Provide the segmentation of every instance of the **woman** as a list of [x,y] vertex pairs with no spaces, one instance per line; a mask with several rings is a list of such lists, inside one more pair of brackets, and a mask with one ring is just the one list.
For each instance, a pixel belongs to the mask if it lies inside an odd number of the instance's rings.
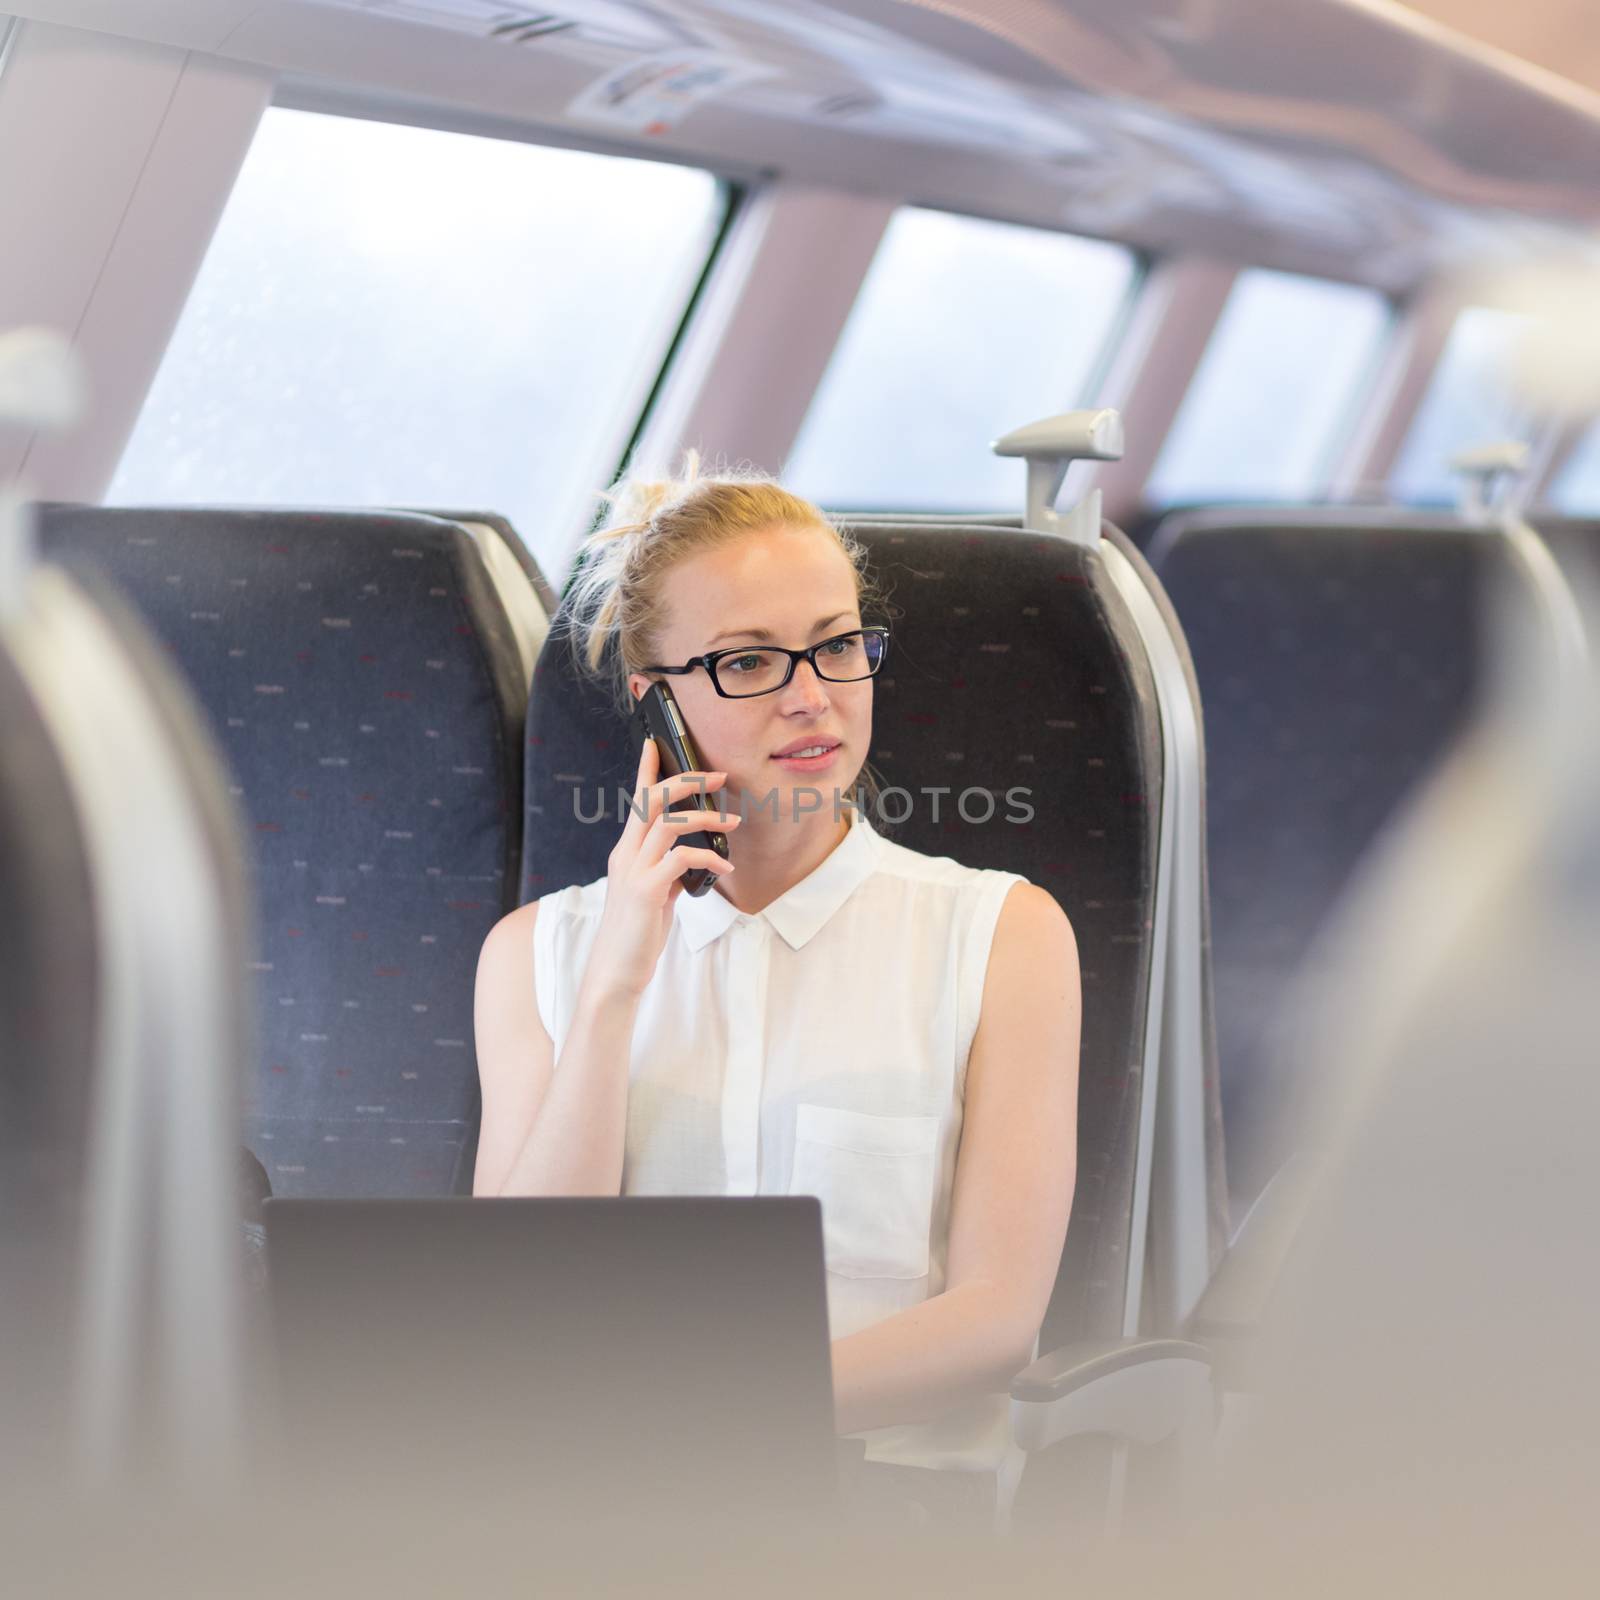
[[[517,909],[490,931],[478,965],[475,1021],[484,1110],[474,1186],[477,1195],[817,1193],[822,1201],[837,1432],[861,1438],[872,1476],[942,1517],[957,1503],[993,1509],[997,1470],[1010,1470],[1005,1386],[1031,1356],[1057,1270],[1073,1190],[1080,996],[1076,945],[1068,919],[1048,893],[1013,874],[969,868],[889,842],[851,801],[870,748],[877,641],[858,632],[873,601],[861,549],[812,506],[767,480],[694,476],[619,488],[610,525],[591,536],[572,596],[574,624],[591,671],[613,662],[625,706],[657,680],[668,682],[709,771],[658,783],[656,746],[644,743],[635,802],[601,879]],[[674,841],[704,826],[700,812],[666,809],[699,788],[725,797],[729,859]],[[693,867],[717,874],[704,896],[685,896],[681,878]]]

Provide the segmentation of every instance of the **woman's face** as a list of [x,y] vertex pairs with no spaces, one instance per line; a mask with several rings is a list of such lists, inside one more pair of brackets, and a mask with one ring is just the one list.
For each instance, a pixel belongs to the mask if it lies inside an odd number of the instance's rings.
[[[782,690],[738,700],[719,695],[704,669],[667,680],[708,770],[727,771],[729,795],[747,794],[746,815],[757,822],[756,802],[773,814],[769,795],[777,791],[777,815],[788,821],[815,811],[833,820],[833,792],[849,795],[866,760],[871,736],[872,680],[823,681],[802,661]],[[678,665],[696,656],[741,645],[773,644],[797,650],[861,626],[854,568],[830,532],[813,526],[781,525],[738,538],[678,563],[662,581],[667,621],[657,642],[662,664]],[[815,745],[832,747],[825,757],[804,761],[784,760],[784,753]],[[629,687],[636,700],[652,680],[633,673]],[[795,790],[820,792],[819,805]]]

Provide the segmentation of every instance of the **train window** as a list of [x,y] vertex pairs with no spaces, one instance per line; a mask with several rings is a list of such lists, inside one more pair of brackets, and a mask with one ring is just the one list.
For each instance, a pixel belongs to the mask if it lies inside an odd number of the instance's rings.
[[702,171],[406,125],[272,107],[259,130],[107,495],[108,501],[408,505],[499,510],[512,520],[550,570],[559,570],[599,489],[612,478],[712,250],[728,203],[726,186]]
[[839,507],[940,511],[1021,509],[1024,478],[1019,464],[990,456],[987,442],[1026,422],[1082,404],[1138,270],[1132,252],[1111,243],[922,209],[901,208],[890,223],[789,459],[787,481],[814,500]]
[[1600,513],[1600,422],[1590,426],[1556,477],[1549,494],[1550,503],[1564,513],[1590,516]]
[[1151,504],[1213,499],[1304,499],[1317,493],[1326,483],[1333,453],[1353,418],[1355,404],[1372,376],[1392,318],[1387,300],[1370,289],[1274,271],[1251,268],[1237,278],[1145,488]]
[[1403,502],[1452,505],[1458,497],[1458,483],[1450,468],[1450,459],[1461,450],[1507,438],[1533,440],[1533,416],[1515,405],[1507,388],[1507,364],[1514,341],[1528,324],[1526,316],[1484,307],[1471,307],[1458,315],[1388,483],[1392,496]]

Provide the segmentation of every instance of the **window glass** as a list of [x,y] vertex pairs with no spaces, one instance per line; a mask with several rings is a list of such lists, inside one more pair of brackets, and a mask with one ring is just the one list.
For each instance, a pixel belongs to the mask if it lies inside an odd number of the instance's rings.
[[1508,389],[1507,365],[1516,341],[1529,324],[1526,316],[1477,306],[1458,315],[1390,479],[1390,492],[1403,502],[1454,505],[1460,486],[1449,466],[1450,459],[1465,449],[1510,438],[1531,442],[1536,427],[1531,413],[1515,403]]
[[848,508],[946,511],[1022,509],[1025,469],[989,453],[990,441],[1028,422],[1082,405],[1137,271],[1134,256],[1120,246],[1051,232],[904,207],[890,223],[790,457],[786,477],[795,490],[824,504]]
[[274,108],[264,118],[107,496],[108,501],[387,505],[499,511],[511,519],[555,579],[627,444],[715,240],[726,202],[723,187],[702,171],[408,126]]
[[1156,505],[1182,500],[1310,498],[1325,487],[1335,451],[1353,419],[1356,404],[1373,372],[1391,320],[1388,304],[1376,291],[1259,268],[1239,274],[1146,486],[1146,497]]
[[1600,421],[1590,426],[1560,471],[1552,486],[1549,497],[1550,503],[1562,512],[1575,515],[1592,515],[1600,513]]

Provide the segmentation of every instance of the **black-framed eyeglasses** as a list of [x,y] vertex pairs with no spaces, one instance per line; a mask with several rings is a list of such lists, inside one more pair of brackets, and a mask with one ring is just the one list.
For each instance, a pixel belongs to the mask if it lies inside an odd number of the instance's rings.
[[853,681],[873,676],[879,671],[888,653],[889,630],[881,625],[849,631],[800,650],[771,646],[730,647],[697,657],[678,667],[648,666],[642,670],[680,676],[704,667],[719,695],[729,698],[746,698],[779,691],[790,682],[800,660],[808,661],[819,678],[834,682]]

